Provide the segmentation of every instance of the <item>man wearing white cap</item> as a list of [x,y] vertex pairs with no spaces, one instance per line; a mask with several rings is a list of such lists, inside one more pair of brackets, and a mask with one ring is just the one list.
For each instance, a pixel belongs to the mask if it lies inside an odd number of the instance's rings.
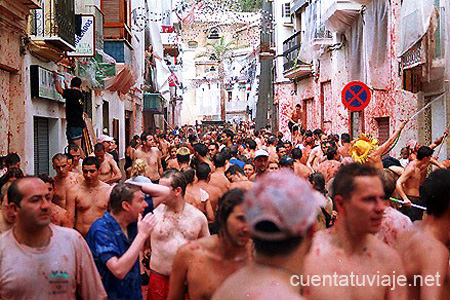
[[[395,250],[376,238],[374,234],[378,232],[382,223],[385,204],[385,196],[382,182],[377,169],[371,166],[354,163],[342,166],[336,174],[333,183],[333,201],[338,209],[339,217],[333,230],[329,231],[322,230],[316,233],[311,250],[308,255],[305,262],[305,274],[310,280],[305,280],[301,283],[305,286],[304,294],[310,299],[406,299],[407,293],[406,287],[401,285],[401,279],[404,275],[404,271],[400,256]],[[313,282],[314,277],[320,280]],[[405,277],[403,283],[407,282]]]
[[301,299],[301,293],[300,286],[292,279],[299,279],[303,271],[303,261],[310,248],[314,231],[313,227],[320,205],[325,203],[323,196],[312,189],[308,182],[288,170],[270,173],[257,182],[253,188],[247,192],[244,202],[244,208],[247,221],[255,246],[255,261],[229,277],[214,295],[212,299]]
[[260,149],[256,151],[255,152],[253,162],[255,169],[255,173],[252,177],[251,175],[250,181],[255,181],[265,173],[268,167],[269,163],[269,154],[266,150]]

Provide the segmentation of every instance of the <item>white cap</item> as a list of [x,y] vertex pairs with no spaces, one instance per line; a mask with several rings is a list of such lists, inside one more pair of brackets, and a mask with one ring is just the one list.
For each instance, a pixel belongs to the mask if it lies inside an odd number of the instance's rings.
[[256,159],[258,157],[262,156],[269,157],[269,155],[267,151],[262,149],[260,149],[256,151],[255,152],[254,158]]
[[100,136],[97,140],[98,143],[109,142],[111,142],[114,138],[110,136],[106,135],[105,136],[104,134]]

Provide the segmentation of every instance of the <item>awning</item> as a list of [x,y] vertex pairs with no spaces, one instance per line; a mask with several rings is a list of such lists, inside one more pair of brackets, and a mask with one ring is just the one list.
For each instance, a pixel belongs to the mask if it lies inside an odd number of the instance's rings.
[[122,70],[109,82],[108,83],[107,89],[111,91],[115,91],[119,93],[120,94],[127,94],[131,88],[135,85],[136,81],[136,77],[133,70],[132,69],[129,65],[124,65]]
[[92,89],[101,90],[105,88],[105,80],[114,77],[116,74],[116,63],[114,59],[110,56],[101,50],[97,49],[94,57],[80,58],[77,59],[78,69],[78,76],[82,79],[84,83]]

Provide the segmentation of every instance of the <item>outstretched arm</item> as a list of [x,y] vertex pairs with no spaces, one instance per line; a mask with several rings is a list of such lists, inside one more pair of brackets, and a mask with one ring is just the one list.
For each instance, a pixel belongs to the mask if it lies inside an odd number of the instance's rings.
[[53,70],[53,75],[54,79],[55,87],[58,93],[62,95],[64,94],[64,91],[61,86],[58,80],[57,79],[57,73],[54,71]]
[[448,136],[449,132],[449,131],[448,127],[444,132],[444,134],[433,142],[429,147],[432,149],[434,149],[441,144],[446,136]]
[[374,153],[381,155],[388,151],[389,148],[394,144],[395,140],[399,137],[401,132],[404,128],[407,122],[409,122],[409,120],[405,120],[407,121],[402,122],[400,126],[388,140],[376,149]]

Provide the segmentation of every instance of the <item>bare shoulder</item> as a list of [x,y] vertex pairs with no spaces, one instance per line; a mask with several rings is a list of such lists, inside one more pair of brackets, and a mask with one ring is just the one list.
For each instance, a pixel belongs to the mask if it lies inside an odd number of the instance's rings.
[[396,250],[380,240],[374,236],[370,235],[369,238],[368,251],[368,255],[372,256],[372,255],[376,258],[377,258],[386,263],[387,267],[388,266],[393,262],[400,262],[401,260],[400,256]]
[[103,182],[100,182],[100,188],[102,191],[109,192],[112,190],[112,186]]
[[186,207],[185,207],[187,214],[201,221],[203,221],[203,218],[207,223],[207,220],[205,216],[200,210],[196,208],[192,205],[188,203],[185,203]]

